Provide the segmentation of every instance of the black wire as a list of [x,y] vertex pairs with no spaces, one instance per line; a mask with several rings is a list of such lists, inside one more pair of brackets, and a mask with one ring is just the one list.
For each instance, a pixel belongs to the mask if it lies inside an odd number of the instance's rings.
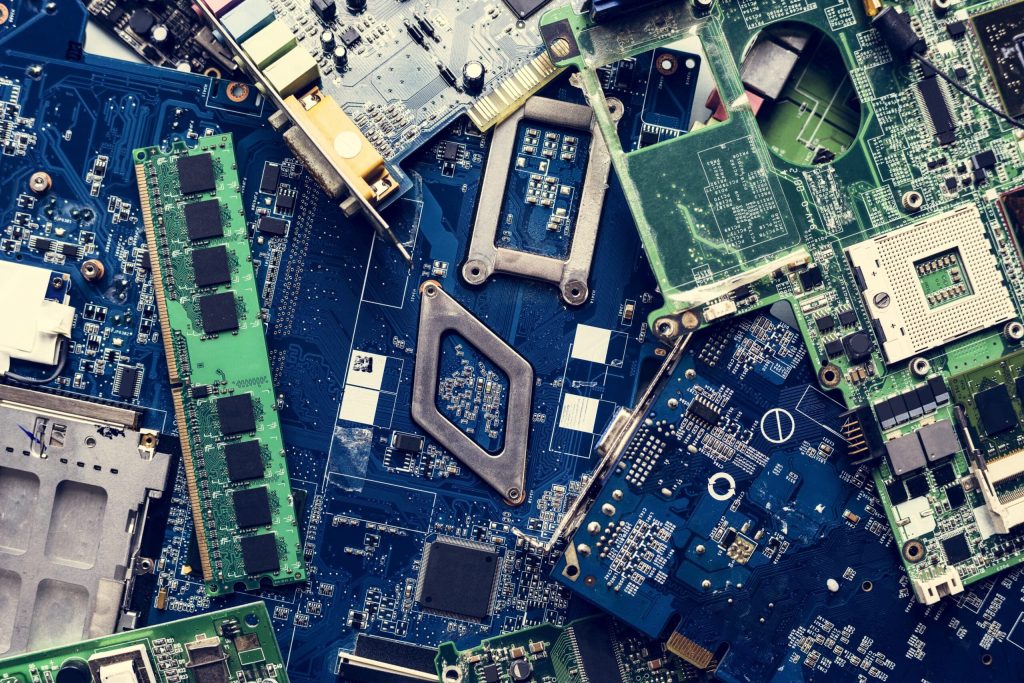
[[1006,113],[986,102],[953,79],[950,75],[940,69],[928,59],[921,55],[913,52],[912,56],[931,69],[939,76],[951,86],[963,95],[967,97],[990,112],[1018,129],[1024,130],[1024,123],[1018,121]]
[[42,378],[36,378],[23,376],[9,371],[5,376],[9,380],[24,384],[40,385],[49,383],[55,379],[60,375],[67,363],[69,341],[61,337],[56,368],[50,375]]

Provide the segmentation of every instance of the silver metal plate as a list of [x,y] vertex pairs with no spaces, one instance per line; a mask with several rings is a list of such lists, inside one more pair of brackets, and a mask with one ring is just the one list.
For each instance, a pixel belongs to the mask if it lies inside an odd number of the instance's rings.
[[[525,479],[528,441],[532,411],[533,369],[526,360],[444,291],[436,281],[426,281],[420,288],[421,297],[416,365],[413,384],[411,413],[413,420],[441,445],[505,498],[509,504],[517,505],[525,501]],[[442,340],[446,332],[458,333],[484,355],[509,378],[506,428],[503,448],[498,453],[489,453],[442,414],[436,406]]]

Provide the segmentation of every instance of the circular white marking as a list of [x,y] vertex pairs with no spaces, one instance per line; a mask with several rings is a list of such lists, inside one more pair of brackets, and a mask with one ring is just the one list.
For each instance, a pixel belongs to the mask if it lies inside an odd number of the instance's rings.
[[760,429],[761,433],[765,439],[774,444],[781,444],[786,442],[793,436],[795,429],[795,421],[792,415],[788,410],[781,408],[772,408],[763,415],[760,424]]
[[[724,501],[731,499],[735,494],[735,480],[730,474],[723,472],[718,472],[711,476],[708,481],[708,492],[715,500]],[[726,481],[728,488],[723,494],[716,491],[715,484],[720,481]]]
[[337,153],[342,157],[348,159],[356,157],[360,152],[362,147],[362,143],[358,135],[352,131],[343,131],[337,135],[334,141],[334,147]]

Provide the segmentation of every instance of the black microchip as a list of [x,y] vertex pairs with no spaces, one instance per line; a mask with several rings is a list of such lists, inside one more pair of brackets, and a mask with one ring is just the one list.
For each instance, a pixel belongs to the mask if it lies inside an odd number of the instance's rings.
[[140,370],[136,368],[127,366],[120,366],[119,369],[117,385],[114,391],[118,397],[124,399],[130,399],[135,398],[140,374]]
[[942,145],[950,144],[955,141],[955,122],[943,89],[936,75],[932,75],[919,81],[917,85],[924,108],[932,125],[936,140]]
[[970,558],[971,554],[969,546],[965,534],[961,533],[951,538],[942,541],[943,550],[949,564],[956,564]]
[[551,0],[504,0],[509,9],[520,19],[525,19],[547,4]]
[[446,141],[442,143],[442,160],[448,162],[454,162],[458,159],[459,153],[459,146],[456,142]]
[[350,47],[359,41],[361,38],[359,31],[355,28],[350,26],[343,31],[339,37],[342,43],[346,47]]
[[179,179],[181,193],[186,195],[196,193],[213,191],[216,187],[212,156],[208,153],[194,155],[187,155],[178,157],[176,162]]
[[246,573],[251,575],[269,573],[276,573],[280,567],[276,537],[275,533],[257,535],[243,537],[240,544]]
[[499,555],[494,549],[453,543],[442,539],[429,544],[424,554],[420,583],[419,600],[423,608],[478,620],[486,618],[491,609],[493,591],[499,564]]
[[424,437],[417,435],[399,432],[395,432],[392,437],[391,447],[399,451],[413,453],[418,453],[422,450],[424,443]]
[[1015,388],[1017,395],[1018,401],[1024,410],[1024,375],[1015,378]]
[[286,221],[281,219],[269,216],[262,216],[257,223],[257,228],[260,232],[276,236],[283,236],[286,234],[288,225]]
[[845,310],[838,313],[840,326],[847,327],[856,324],[858,319],[854,311],[850,310]]
[[974,401],[986,436],[993,436],[1003,433],[1013,428],[1017,423],[1017,417],[1012,405],[1008,391],[1005,385],[1001,384],[981,391],[974,395]]
[[52,243],[52,241],[46,238],[38,237],[33,240],[33,248],[40,252],[44,252],[48,251]]
[[714,425],[718,423],[720,414],[718,408],[706,402],[697,396],[689,405],[687,412],[694,417],[709,424]]
[[153,13],[146,9],[141,8],[134,10],[129,18],[128,26],[138,37],[145,38],[155,24],[157,20]]
[[251,393],[243,393],[217,399],[216,406],[220,424],[221,433],[226,436],[243,433],[255,432],[256,424]]
[[952,463],[947,463],[932,470],[932,474],[937,486],[944,486],[952,482],[956,477]]
[[498,683],[500,676],[500,667],[496,664],[488,664],[482,668],[484,679],[484,683]]
[[815,266],[809,268],[800,274],[800,278],[801,284],[804,290],[809,290],[821,285],[823,282],[823,277],[820,268]]
[[335,0],[311,0],[310,6],[320,19],[324,21],[329,21],[335,18],[337,10]]
[[825,345],[825,349],[826,355],[830,358],[837,357],[843,353],[843,345],[841,340],[837,339],[829,340]]
[[223,244],[212,247],[193,250],[191,255],[195,284],[199,287],[209,287],[229,283],[231,278],[227,249]]
[[279,190],[276,196],[276,209],[280,212],[290,213],[294,208],[296,200],[296,195],[286,186],[282,186]]
[[907,493],[902,481],[898,479],[886,485],[886,491],[890,500],[891,504],[896,505],[901,504],[909,500],[909,496]]
[[967,30],[965,22],[961,21],[954,21],[947,24],[946,29],[949,36],[954,39],[957,39],[965,35]]
[[994,168],[997,162],[997,158],[994,152],[990,149],[977,153],[972,157],[972,161],[975,167],[979,169],[990,169]]
[[928,492],[930,487],[926,478],[922,475],[917,475],[906,480],[906,486],[911,498],[914,498],[926,495]]
[[987,65],[995,82],[1007,114],[1014,119],[1024,115],[1024,60],[1021,55],[1021,34],[1024,34],[1024,6],[1019,3],[1010,3],[989,11],[975,15],[971,19],[985,56]]
[[232,492],[233,502],[237,524],[239,528],[247,528],[270,525],[272,521],[272,517],[267,487],[262,486],[257,488],[237,490]]
[[956,178],[952,177],[945,178],[944,184],[947,190],[951,192],[955,190],[957,186],[957,182]]
[[890,405],[888,400],[884,400],[874,405],[877,418],[883,430],[890,428],[896,424],[896,418],[892,408]]
[[952,509],[958,508],[962,506],[966,503],[966,494],[961,486],[956,486],[948,489],[946,492],[949,504]]
[[613,635],[610,621],[606,618],[584,620],[571,627],[571,637],[579,658],[579,662],[586,675],[586,680],[595,683],[626,683],[616,653],[619,648]]
[[262,174],[259,189],[261,193],[272,194],[276,193],[281,175],[280,166],[277,164],[266,162]]
[[193,241],[216,238],[223,236],[223,228],[220,204],[216,198],[184,205],[184,218],[189,239]]
[[264,476],[264,465],[261,454],[259,441],[251,440],[224,445],[224,455],[229,479],[233,482],[243,481],[261,478]]
[[929,379],[928,381],[928,385],[938,405],[943,405],[950,401],[950,395],[943,379],[940,375]]
[[826,333],[835,328],[835,319],[830,315],[825,315],[816,319],[815,322],[817,328],[820,333]]
[[61,243],[59,249],[61,254],[67,257],[77,257],[79,253],[79,246],[74,244],[65,243]]
[[206,398],[212,393],[210,385],[198,385],[192,387],[190,393],[192,398],[197,399]]
[[214,334],[222,332],[238,330],[239,325],[235,300],[234,292],[224,292],[203,296],[199,301],[200,312],[203,330],[207,334]]

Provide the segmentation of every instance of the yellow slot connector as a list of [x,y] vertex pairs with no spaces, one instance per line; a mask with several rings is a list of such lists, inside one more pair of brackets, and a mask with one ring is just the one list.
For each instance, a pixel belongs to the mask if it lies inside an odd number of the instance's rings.
[[872,18],[880,12],[882,8],[882,4],[881,0],[864,0],[864,5],[866,13],[869,18]]
[[331,97],[315,88],[300,98],[289,96],[283,101],[289,115],[322,153],[326,154],[331,165],[344,176],[351,191],[359,194],[371,203],[378,203],[399,187],[387,169],[383,158],[351,119]]

